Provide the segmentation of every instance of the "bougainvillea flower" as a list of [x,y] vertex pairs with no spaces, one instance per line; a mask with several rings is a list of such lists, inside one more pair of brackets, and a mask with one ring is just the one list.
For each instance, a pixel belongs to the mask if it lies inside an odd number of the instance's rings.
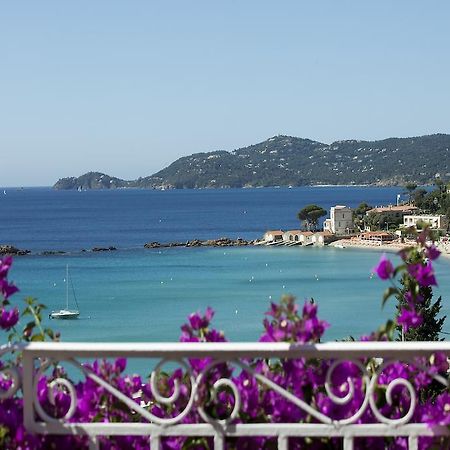
[[434,275],[434,270],[430,261],[425,265],[420,263],[408,265],[408,271],[410,275],[416,279],[420,286],[424,287],[429,286],[437,285],[436,279]]
[[11,283],[10,283],[5,279],[0,279],[0,293],[3,295],[4,299],[7,299],[15,293],[19,291],[19,290],[16,286]]
[[418,312],[414,310],[403,308],[400,313],[397,320],[398,324],[402,325],[404,331],[407,332],[411,328],[416,328],[422,324],[423,320],[422,316]]
[[12,264],[12,257],[10,256],[6,256],[1,259],[0,260],[0,280],[6,277],[10,268]]
[[422,303],[424,299],[424,297],[423,296],[419,294],[415,295],[410,291],[407,291],[404,296],[405,299],[412,308],[416,303]]
[[378,276],[380,279],[384,280],[388,279],[393,275],[394,269],[392,262],[388,259],[387,258],[385,254],[383,254],[380,259],[379,263],[378,264],[373,270]]
[[0,313],[0,328],[5,329],[3,330],[8,330],[17,324],[17,323],[19,319],[19,312],[17,308],[10,310],[9,311],[4,308],[3,308]]
[[441,252],[433,245],[432,245],[428,247],[427,247],[425,251],[426,256],[431,260],[435,260],[440,256]]

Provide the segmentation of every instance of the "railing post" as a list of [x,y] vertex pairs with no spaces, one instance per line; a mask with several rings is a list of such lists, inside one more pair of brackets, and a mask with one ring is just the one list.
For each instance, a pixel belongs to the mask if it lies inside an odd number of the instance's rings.
[[153,450],[160,450],[160,436],[155,434],[152,434],[150,438],[150,449]]
[[286,436],[281,435],[279,436],[278,437],[278,450],[288,450],[288,437]]
[[225,440],[223,435],[221,434],[215,434],[214,437],[214,450],[224,450],[225,446]]
[[408,441],[408,450],[418,450],[418,440],[417,436],[409,436]]
[[343,440],[343,450],[353,450],[354,446],[354,439],[353,437],[345,436]]
[[33,432],[34,415],[33,400],[33,374],[34,370],[33,358],[31,354],[24,349],[22,352],[23,360],[23,379],[22,383],[23,393],[23,401],[24,405],[23,410],[23,419],[25,428],[29,431]]
[[96,436],[89,436],[89,450],[99,450],[99,444],[98,437]]

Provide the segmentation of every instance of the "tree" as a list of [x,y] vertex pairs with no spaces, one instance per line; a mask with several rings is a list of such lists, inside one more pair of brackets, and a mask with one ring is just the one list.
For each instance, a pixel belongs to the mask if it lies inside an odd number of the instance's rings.
[[413,194],[417,187],[417,184],[413,183],[414,182],[410,182],[405,185],[409,198],[409,203],[412,203],[413,195]]
[[368,211],[374,208],[370,205],[365,202],[363,202],[359,204],[359,205],[355,210],[354,212],[355,214],[358,218],[362,218],[366,213]]
[[[397,324],[397,330],[399,334],[399,340],[412,341],[440,341],[445,339],[440,337],[446,316],[438,318],[442,307],[442,301],[441,296],[433,303],[433,292],[431,286],[420,286],[418,296],[423,299],[416,308],[417,312],[422,316],[423,320],[422,324],[415,328],[409,328],[407,332],[402,333],[402,326]],[[398,317],[400,312],[403,308],[408,307],[407,294],[410,284],[411,276],[406,271],[400,281],[402,288],[397,296],[397,303],[396,307],[397,311],[396,316]],[[410,261],[414,263],[422,264],[418,259]]]
[[355,226],[357,226],[360,230],[364,228],[365,225],[368,218],[367,219],[366,212],[374,208],[372,206],[365,202],[363,202],[359,204],[359,206],[354,210],[353,211],[353,217]]
[[318,220],[327,214],[326,210],[321,207],[317,205],[312,204],[307,206],[300,210],[297,216],[300,221],[305,223],[305,227],[309,230],[313,229],[317,229]]
[[422,209],[424,205],[424,201],[428,191],[422,188],[421,189],[417,189],[412,193],[413,197],[413,205],[419,208]]

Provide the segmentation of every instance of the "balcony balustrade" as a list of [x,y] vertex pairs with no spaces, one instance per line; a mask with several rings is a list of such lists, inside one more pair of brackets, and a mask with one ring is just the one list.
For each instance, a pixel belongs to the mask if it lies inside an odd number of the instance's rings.
[[[418,449],[419,436],[449,435],[449,428],[440,426],[434,427],[413,421],[415,408],[420,400],[411,382],[404,378],[393,379],[383,388],[388,404],[396,390],[402,389],[408,392],[409,405],[401,417],[385,417],[381,411],[378,402],[380,375],[395,362],[418,366],[418,358],[425,359],[440,351],[450,359],[450,342],[354,342],[308,345],[281,343],[55,343],[36,342],[19,347],[2,347],[3,358],[13,350],[22,352],[23,369],[21,373],[13,367],[3,370],[3,375],[13,380],[9,390],[0,394],[2,398],[18,395],[17,390],[22,389],[24,404],[24,423],[27,430],[34,433],[55,434],[82,434],[88,436],[90,448],[99,448],[98,436],[129,435],[148,436],[149,447],[153,450],[161,448],[162,440],[170,436],[202,436],[210,438],[214,449],[225,449],[227,440],[238,437],[269,436],[277,440],[279,450],[288,450],[290,439],[301,437],[335,437],[341,440],[344,450],[350,450],[358,437],[397,436],[407,437],[410,450]],[[166,406],[176,403],[181,391],[180,383],[176,381],[170,394],[162,393],[158,384],[163,366],[179,366],[186,373],[186,403],[176,416],[160,417],[152,413],[139,391],[130,397],[121,392],[84,364],[87,359],[119,358],[118,357],[145,359],[152,369],[149,385],[154,402]],[[324,379],[324,391],[332,403],[343,406],[353,400],[356,389],[362,389],[361,402],[353,413],[339,420],[334,419],[290,390],[278,384],[268,375],[257,372],[252,363],[256,360],[275,361],[300,360],[330,361]],[[78,404],[74,382],[62,377],[53,379],[47,373],[55,364],[72,366],[84,377],[101,386],[133,412],[137,420],[125,423],[97,422],[81,423],[72,421]],[[242,404],[241,393],[233,378],[244,370],[264,391],[271,390],[278,396],[301,410],[310,418],[308,422],[293,423],[272,421],[268,423],[246,423],[238,417]],[[44,373],[48,376],[49,398],[54,389],[61,389],[70,396],[70,406],[63,417],[54,417],[41,405],[37,391],[37,383]],[[226,389],[234,399],[227,418],[212,417],[203,399],[217,400],[217,392]],[[340,391],[333,383],[335,371],[344,363],[349,363],[358,369],[361,383],[357,383],[349,377]],[[208,374],[224,362],[233,368],[233,377],[211,379]],[[207,358],[208,364],[195,374],[189,361]],[[446,376],[432,374],[436,382],[449,387],[448,372]],[[183,419],[193,412],[197,411],[198,423],[183,423]],[[362,423],[361,418],[369,409],[375,423]],[[205,395],[205,384],[210,395]],[[427,372],[429,368],[422,366],[423,371]]]

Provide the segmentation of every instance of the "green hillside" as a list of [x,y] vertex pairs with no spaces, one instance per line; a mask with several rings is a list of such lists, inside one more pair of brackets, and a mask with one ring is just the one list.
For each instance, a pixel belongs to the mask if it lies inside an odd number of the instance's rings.
[[263,142],[229,152],[225,151],[216,151],[205,153],[198,153],[178,159],[167,167],[153,175],[131,181],[120,180],[93,171],[78,178],[63,178],[54,185],[55,189],[75,189],[79,187],[86,189],[129,187],[152,188],[206,188],[315,185],[332,184],[358,184],[391,185],[403,184],[410,181],[419,184],[432,183],[438,173],[443,179],[450,178],[450,135],[438,134],[434,135],[409,138],[391,138],[379,141],[362,141],[354,140],[338,141],[329,145],[307,139],[285,136],[275,136]]

